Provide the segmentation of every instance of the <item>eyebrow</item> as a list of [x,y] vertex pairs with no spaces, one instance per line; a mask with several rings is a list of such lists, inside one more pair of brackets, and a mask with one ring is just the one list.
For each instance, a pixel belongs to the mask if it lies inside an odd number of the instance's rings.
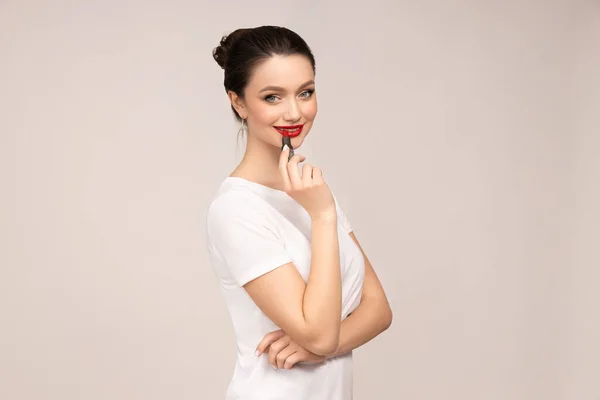
[[[259,93],[261,93],[267,91],[285,91],[285,89],[277,86],[267,86],[259,91]],[[314,80],[311,80],[305,83],[300,86],[300,89],[302,89],[309,85],[314,84]]]

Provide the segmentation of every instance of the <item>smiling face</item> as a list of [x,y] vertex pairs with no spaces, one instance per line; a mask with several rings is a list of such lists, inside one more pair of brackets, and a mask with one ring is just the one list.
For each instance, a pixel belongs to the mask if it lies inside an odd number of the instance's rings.
[[283,135],[290,135],[293,148],[300,147],[304,139],[309,132],[317,113],[317,104],[314,80],[315,76],[310,61],[303,55],[294,54],[286,56],[272,56],[258,65],[253,71],[244,93],[243,101],[234,93],[230,93],[230,100],[242,118],[247,120],[249,134],[262,141],[277,147],[281,147]]

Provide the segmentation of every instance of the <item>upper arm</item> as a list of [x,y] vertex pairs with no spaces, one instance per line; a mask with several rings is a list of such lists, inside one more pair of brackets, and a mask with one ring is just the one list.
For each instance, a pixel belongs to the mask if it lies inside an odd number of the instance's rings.
[[262,202],[252,198],[241,198],[231,195],[218,200],[210,209],[207,222],[210,250],[223,267],[225,274],[233,280],[232,284],[245,289],[250,297],[265,315],[300,344],[305,345],[316,340],[312,332],[308,330],[304,317],[303,298],[306,285],[288,253],[277,223],[273,218],[272,212]]
[[379,309],[386,313],[386,317],[390,319],[391,323],[392,313],[390,305],[382,285],[367,256],[355,235],[354,232],[350,232],[349,234],[361,251],[363,255],[365,267],[364,279],[362,293],[361,302],[367,300],[372,300],[380,302],[381,307]]
[[292,261],[254,279],[244,285],[244,288],[255,303],[268,318],[295,340],[301,343],[306,341],[307,332],[304,330],[305,324],[303,312],[303,297],[306,285]]

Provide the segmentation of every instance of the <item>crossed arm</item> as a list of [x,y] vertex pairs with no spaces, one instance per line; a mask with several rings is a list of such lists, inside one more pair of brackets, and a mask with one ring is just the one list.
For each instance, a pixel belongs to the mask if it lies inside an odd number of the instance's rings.
[[392,321],[392,312],[383,288],[376,274],[365,253],[353,232],[349,234],[361,250],[365,263],[365,272],[362,295],[360,304],[354,312],[341,323],[340,335],[338,347],[333,356],[341,355],[361,346],[371,340],[389,327]]
[[361,301],[356,310],[341,323],[337,349],[332,354],[324,355],[314,354],[294,341],[282,330],[275,331],[266,335],[257,346],[257,356],[268,351],[269,361],[275,367],[289,369],[299,362],[307,362],[312,363],[321,362],[327,359],[347,353],[371,340],[384,331],[392,324],[392,311],[382,286],[368,258],[353,232],[349,234],[363,254],[365,265],[365,273]]

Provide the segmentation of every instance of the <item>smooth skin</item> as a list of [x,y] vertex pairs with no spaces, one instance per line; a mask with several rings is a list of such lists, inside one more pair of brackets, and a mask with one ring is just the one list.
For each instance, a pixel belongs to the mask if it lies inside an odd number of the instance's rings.
[[349,235],[360,248],[365,261],[365,273],[362,296],[360,304],[349,317],[342,321],[338,347],[332,356],[321,356],[310,352],[295,342],[282,329],[266,334],[257,347],[257,356],[267,354],[271,365],[278,369],[290,369],[297,363],[317,363],[322,362],[329,358],[344,354],[357,348],[371,340],[390,327],[393,317],[391,309],[383,288],[377,275],[354,233],[353,231]]
[[[309,132],[317,112],[316,91],[312,67],[308,59],[301,55],[273,56],[256,66],[242,97],[233,92],[228,92],[231,103],[241,117],[247,121],[248,133],[246,152],[240,164],[229,176],[238,176],[287,193],[306,209],[312,220],[311,271],[306,284],[292,262],[248,282],[244,287],[257,306],[281,329],[266,335],[256,349],[259,355],[268,350],[270,361],[274,366],[291,368],[298,362],[321,362],[331,357],[345,353],[367,342],[389,327],[392,319],[392,312],[382,287],[365,254],[365,277],[361,304],[345,321],[340,321],[341,307],[341,284],[337,219],[333,197],[323,178],[322,170],[309,164],[299,165],[306,158],[298,153],[287,162],[288,149],[280,150],[281,136],[273,126],[304,124],[303,134],[292,139],[292,144],[297,150]],[[363,251],[355,236],[351,233],[352,238]]]
[[282,137],[273,126],[281,126],[303,124],[303,130],[299,136],[291,138],[291,143],[295,151],[301,147],[305,138],[309,134],[318,111],[315,77],[309,60],[301,55],[290,55],[288,56],[273,56],[256,66],[245,89],[243,98],[231,91],[228,94],[231,103],[241,117],[246,120],[248,131],[246,150],[241,162],[231,174],[231,176],[238,176],[277,190],[284,190],[284,181],[278,169],[282,143]]

